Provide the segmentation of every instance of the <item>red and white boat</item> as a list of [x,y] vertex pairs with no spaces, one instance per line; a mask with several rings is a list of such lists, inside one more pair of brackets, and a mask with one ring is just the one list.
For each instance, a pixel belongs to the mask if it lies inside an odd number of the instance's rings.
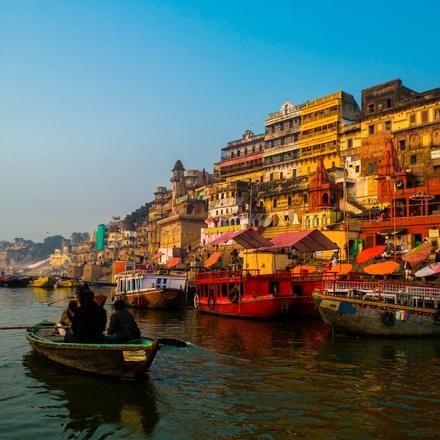
[[289,271],[278,271],[268,274],[260,274],[258,270],[238,270],[222,270],[200,273],[196,277],[196,293],[194,297],[194,306],[198,311],[216,314],[246,318],[273,318],[288,312],[295,299],[292,289],[291,275]]
[[[214,245],[233,240],[246,249],[241,253],[243,264],[234,266],[230,268],[197,273],[195,281],[196,287],[196,293],[194,297],[194,306],[198,311],[222,315],[246,318],[273,318],[288,312],[295,299],[293,292],[291,273],[285,269],[288,263],[286,254],[274,252],[272,244],[252,229],[248,229],[232,233],[227,233],[210,243]],[[264,248],[264,252],[257,249]]]

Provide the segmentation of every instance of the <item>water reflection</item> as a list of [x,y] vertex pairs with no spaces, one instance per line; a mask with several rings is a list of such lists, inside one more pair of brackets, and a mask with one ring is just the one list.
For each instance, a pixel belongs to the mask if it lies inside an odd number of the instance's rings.
[[299,322],[283,321],[259,321],[245,320],[223,317],[200,313],[196,313],[194,325],[196,332],[194,336],[196,344],[224,353],[233,354],[252,359],[274,355],[281,352],[290,351],[293,347],[297,349],[311,347],[315,349],[327,338],[328,328],[319,321],[308,321],[306,327]]
[[[64,426],[64,431],[72,432],[87,432],[87,437],[99,433],[101,438],[107,424],[108,434],[118,428],[120,435],[135,434],[150,434],[159,420],[159,416],[156,406],[156,393],[155,388],[148,376],[139,381],[132,382],[108,380],[103,378],[81,375],[57,367],[47,362],[34,352],[30,352],[23,357],[23,365],[27,376],[37,381],[49,395],[53,405],[68,409],[68,420]],[[31,386],[32,390],[27,391],[35,393],[35,387]],[[116,429],[115,424],[121,424]]]

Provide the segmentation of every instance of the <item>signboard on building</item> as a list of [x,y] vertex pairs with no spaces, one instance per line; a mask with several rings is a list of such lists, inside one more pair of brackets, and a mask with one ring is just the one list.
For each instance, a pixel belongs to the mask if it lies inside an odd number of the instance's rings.
[[105,242],[105,225],[103,224],[99,224],[101,225],[98,225],[96,233],[96,250],[98,251],[102,251],[104,250]]

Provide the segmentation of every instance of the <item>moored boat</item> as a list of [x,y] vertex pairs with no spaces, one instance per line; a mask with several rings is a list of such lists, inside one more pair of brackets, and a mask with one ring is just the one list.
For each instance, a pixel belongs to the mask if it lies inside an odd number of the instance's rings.
[[184,307],[187,285],[187,272],[169,271],[155,272],[143,270],[132,270],[115,274],[115,280],[116,284],[114,296],[114,300],[122,299],[127,306],[156,309],[175,308]]
[[49,288],[53,288],[55,285],[55,280],[51,277],[47,276],[43,276],[38,278],[31,281],[29,285],[32,287]]
[[0,277],[0,287],[8,287],[12,288],[21,287],[26,287],[28,286],[32,279],[31,277],[23,276],[11,275],[13,276],[4,276]]
[[273,318],[288,312],[294,300],[292,289],[291,275],[289,271],[278,271],[266,274],[261,273],[257,270],[247,270],[237,269],[235,270],[222,270],[199,273],[196,277],[196,293],[194,297],[194,306],[198,311],[222,315],[246,318]]
[[320,314],[325,323],[333,328],[336,332],[361,335],[409,337],[428,336],[440,336],[440,287],[435,287],[410,283],[387,282],[351,281],[338,280],[331,283],[325,283],[324,289],[315,291],[313,296]]
[[153,361],[158,349],[158,341],[142,337],[138,340],[125,344],[99,344],[67,343],[63,342],[63,337],[58,334],[54,324],[44,323],[28,328],[26,332],[26,337],[36,351],[44,357],[57,364],[86,373],[108,376],[124,379],[133,379],[142,375],[147,371]]
[[58,281],[57,279],[55,286],[58,288],[75,288],[81,286],[81,282],[78,281],[73,279],[59,279]]

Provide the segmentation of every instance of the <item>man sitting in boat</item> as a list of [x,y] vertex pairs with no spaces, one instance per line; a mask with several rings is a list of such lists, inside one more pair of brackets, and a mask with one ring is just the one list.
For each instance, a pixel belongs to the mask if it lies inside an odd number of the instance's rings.
[[105,341],[109,343],[124,343],[135,340],[140,338],[140,331],[132,315],[126,310],[124,300],[116,300],[114,303],[114,307],[115,311],[110,318],[110,322]]
[[87,287],[81,287],[78,292],[79,307],[73,317],[71,332],[68,332],[65,337],[66,342],[99,343],[104,341],[104,337],[103,333],[105,329],[107,319],[105,310],[94,301],[94,293]]
[[78,308],[78,304],[76,300],[72,300],[70,301],[69,302],[68,307],[63,311],[58,324],[56,325],[58,329],[58,331],[61,336],[65,336],[66,335],[66,331],[64,327],[70,327],[72,324],[74,315]]

